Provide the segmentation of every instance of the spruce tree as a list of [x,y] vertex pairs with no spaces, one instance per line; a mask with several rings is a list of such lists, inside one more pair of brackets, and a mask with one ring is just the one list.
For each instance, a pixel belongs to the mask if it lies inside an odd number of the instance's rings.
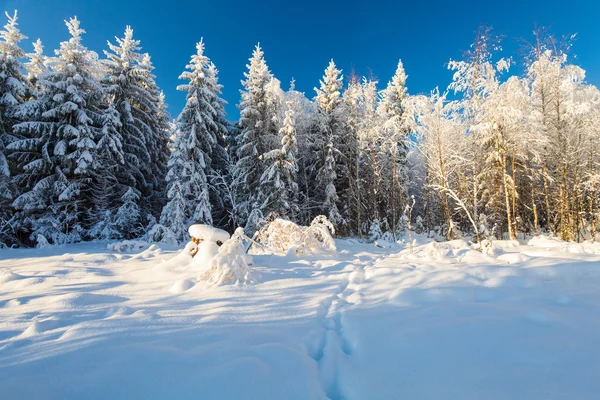
[[39,38],[33,43],[34,48],[34,52],[26,54],[29,59],[29,61],[25,64],[25,68],[27,72],[27,78],[31,84],[35,87],[39,76],[45,74],[48,70],[47,64],[48,58],[43,54],[43,50],[44,46]]
[[75,17],[66,22],[71,37],[69,41],[62,42],[51,72],[39,77],[39,84],[44,88],[39,97],[23,105],[18,114],[26,121],[15,125],[15,132],[22,137],[8,145],[17,162],[18,171],[15,180],[25,190],[12,204],[19,212],[21,221],[31,234],[30,239],[48,240],[53,243],[65,243],[81,240],[90,222],[88,212],[93,204],[91,188],[95,171],[98,167],[96,143],[102,121],[100,106],[102,91],[97,78],[99,74],[97,55],[81,45],[81,36],[85,31],[81,29],[79,20]]
[[281,148],[270,151],[265,157],[265,162],[267,166],[260,180],[260,196],[263,200],[260,207],[263,215],[267,215],[271,212],[275,212],[280,216],[294,220],[298,213],[297,197],[298,195],[298,186],[296,180],[298,168],[296,160],[297,147],[295,121],[293,110],[287,109],[283,126],[280,131],[281,141]]
[[329,215],[330,219],[336,226],[344,222],[338,207],[339,198],[336,185],[338,178],[343,177],[346,172],[337,161],[336,157],[341,153],[337,147],[342,141],[343,123],[340,93],[342,86],[343,77],[332,59],[331,60],[320,83],[320,89],[314,89],[317,93],[316,100],[320,111],[322,128],[320,139],[313,144],[315,150],[321,151],[321,158],[318,169],[317,178],[317,185],[322,213]]
[[408,98],[406,86],[406,75],[401,61],[399,61],[395,74],[383,92],[377,109],[379,116],[382,120],[381,125],[381,136],[384,141],[382,158],[385,158],[386,169],[381,172],[386,175],[385,181],[389,183],[386,191],[390,194],[385,198],[385,204],[382,208],[387,209],[386,215],[389,216],[394,230],[406,203],[408,171],[407,172],[408,136],[409,129],[412,125],[407,107]]
[[21,58],[25,55],[18,42],[26,38],[19,30],[17,26],[17,11],[12,17],[5,13],[9,21],[0,32],[0,246],[9,244],[14,241],[14,222],[10,221],[12,217],[12,211],[9,206],[11,201],[18,193],[18,187],[12,183],[11,172],[14,168],[9,162],[6,146],[16,140],[13,134],[13,125],[17,122],[16,115],[17,107],[24,102],[27,92],[26,80],[22,73]]
[[242,82],[244,88],[241,92],[242,97],[239,105],[240,113],[240,131],[236,139],[237,149],[237,160],[233,173],[233,186],[235,194],[235,207],[233,211],[235,224],[244,225],[247,221],[252,211],[260,206],[257,190],[260,184],[260,179],[264,171],[263,158],[273,148],[274,140],[277,136],[277,131],[273,132],[267,99],[267,86],[273,78],[264,59],[264,53],[258,44],[248,66],[248,72],[244,73],[246,80]]
[[204,44],[201,40],[196,46],[197,50],[185,72],[181,74],[180,79],[188,80],[188,84],[180,85],[177,89],[188,93],[186,104],[178,119],[179,129],[169,163],[169,170],[167,176],[168,190],[167,194],[169,201],[163,210],[161,224],[169,228],[180,241],[186,236],[187,225],[196,223],[213,224],[208,176],[214,176],[214,167],[213,154],[224,158],[225,151],[222,147],[225,132],[223,102],[218,96],[220,91],[216,76],[216,68],[204,54]]
[[[162,103],[164,102],[152,75],[152,66],[148,55],[139,53],[141,43],[133,38],[133,31],[128,25],[123,38],[116,38],[116,45],[108,42],[109,50],[104,52],[107,57],[103,62],[107,75],[101,80],[111,104],[117,112],[119,117],[124,163],[117,167],[117,178],[118,182],[113,201],[118,208],[124,194],[131,189],[140,194],[139,211],[140,224],[148,215],[157,214],[162,206],[165,167],[168,155],[167,127],[169,119]],[[127,231],[121,234],[128,235]]]

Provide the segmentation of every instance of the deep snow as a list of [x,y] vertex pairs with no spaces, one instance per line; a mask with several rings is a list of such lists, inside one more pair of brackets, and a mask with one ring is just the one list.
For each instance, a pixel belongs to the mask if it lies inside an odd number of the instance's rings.
[[254,255],[253,266],[257,284],[214,286],[196,280],[197,273],[189,268],[177,249],[162,245],[120,254],[107,250],[107,243],[91,243],[43,249],[0,250],[0,399],[327,399],[597,399],[600,392],[600,244],[569,244],[541,237],[524,246],[514,242],[495,242],[486,257],[463,241],[417,245],[413,256],[402,243],[385,248],[352,240],[337,240],[337,256]]

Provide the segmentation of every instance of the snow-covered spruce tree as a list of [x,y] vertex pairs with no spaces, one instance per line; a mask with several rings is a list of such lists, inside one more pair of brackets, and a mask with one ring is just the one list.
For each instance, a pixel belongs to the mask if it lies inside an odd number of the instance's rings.
[[33,43],[34,48],[34,52],[26,54],[29,59],[29,61],[25,64],[25,68],[27,72],[27,78],[32,86],[36,87],[36,83],[38,79],[38,77],[44,74],[48,71],[47,63],[49,58],[43,54],[43,50],[44,46],[39,38]]
[[66,23],[72,38],[61,44],[51,71],[39,77],[39,83],[44,89],[38,98],[24,104],[17,115],[25,121],[14,126],[14,130],[21,137],[8,146],[18,165],[15,180],[25,191],[12,204],[18,210],[21,224],[30,234],[31,241],[41,236],[53,243],[64,243],[82,240],[89,225],[87,210],[92,208],[91,184],[98,165],[95,139],[98,135],[102,121],[99,107],[103,92],[97,78],[99,74],[97,55],[81,45],[81,36],[84,32],[75,16]]
[[304,226],[308,226],[314,217],[312,213],[314,190],[314,185],[316,174],[315,164],[319,154],[311,147],[316,137],[320,138],[318,114],[316,105],[306,97],[303,93],[296,90],[294,80],[291,81],[290,88],[284,95],[288,108],[294,112],[294,116],[297,145],[297,153],[296,160],[298,167],[297,181],[298,187],[298,201],[299,213],[295,218],[295,222]]
[[333,153],[333,145],[330,141],[327,146],[327,152],[324,164],[318,172],[316,184],[324,189],[322,207],[329,219],[335,226],[342,223],[342,218],[339,212],[337,205],[339,199],[337,193],[335,183],[337,176],[335,170],[335,161]]
[[258,44],[247,67],[249,71],[244,73],[245,79],[242,83],[244,88],[241,92],[241,101],[238,107],[240,111],[240,119],[239,126],[241,130],[236,138],[237,150],[237,160],[233,172],[233,186],[235,194],[235,207],[233,211],[233,216],[236,226],[245,225],[253,209],[258,208],[260,204],[257,190],[260,184],[260,178],[264,170],[263,157],[277,145],[277,130],[273,131],[273,126],[271,122],[273,115],[270,114],[267,99],[267,86],[273,78],[264,59],[264,53]]
[[264,160],[266,167],[260,181],[260,197],[263,201],[260,207],[263,215],[267,215],[273,211],[282,217],[294,220],[298,213],[297,197],[298,195],[298,187],[296,179],[298,170],[296,159],[297,147],[296,133],[294,113],[293,109],[288,109],[280,132],[281,140],[281,148],[273,150],[266,154]]
[[13,133],[13,125],[18,122],[15,115],[16,109],[26,98],[28,92],[26,79],[21,72],[23,68],[21,62],[24,52],[19,46],[20,41],[26,38],[18,28],[16,10],[12,17],[7,13],[8,22],[0,32],[0,245],[7,244],[12,241],[11,222],[9,223],[12,213],[9,206],[11,201],[18,193],[18,187],[11,182],[11,172],[14,168],[7,157],[7,146],[16,139]]
[[151,185],[149,194],[141,200],[141,217],[148,221],[152,222],[155,215],[159,215],[166,200],[166,179],[167,165],[170,154],[169,148],[171,131],[171,118],[164,100],[164,95],[156,83],[153,72],[154,67],[147,52],[143,57],[140,65],[145,79],[148,96],[147,104],[138,106],[149,118],[146,124],[149,128],[146,142],[150,156],[150,164],[146,170],[147,175],[146,180]]
[[[92,196],[94,208],[90,211],[94,224],[90,230],[89,236],[103,240],[116,239],[124,237],[131,238],[135,232],[127,230],[119,230],[124,225],[117,225],[115,219],[115,211],[119,206],[121,198],[119,198],[119,171],[125,164],[125,155],[123,149],[123,138],[121,134],[122,126],[120,116],[112,104],[102,113],[102,127],[97,136],[97,157],[100,167],[94,177],[92,187]],[[132,214],[138,215],[139,211]]]
[[[187,79],[189,83],[179,86],[178,90],[187,91],[187,102],[178,119],[179,129],[168,165],[167,182],[167,194],[169,201],[163,210],[161,224],[168,227],[179,240],[183,240],[187,232],[187,225],[196,223],[213,224],[208,177],[214,175],[213,155],[218,147],[218,155],[222,157],[225,151],[222,147],[224,131],[225,133],[223,102],[219,97],[220,88],[217,83],[215,74],[216,70],[208,58],[204,54],[204,44],[201,40],[196,46],[197,52],[191,59],[191,63],[187,66],[188,70],[181,74],[180,79]],[[171,216],[177,215],[177,219]],[[178,187],[173,189],[174,184]]]
[[389,198],[385,199],[384,203],[389,205],[388,216],[392,224],[392,229],[395,230],[396,224],[406,203],[408,173],[407,168],[408,134],[412,125],[411,111],[407,109],[408,98],[406,84],[407,77],[401,60],[399,61],[395,74],[385,89],[381,93],[381,100],[378,105],[378,114],[382,120],[381,124],[383,147],[389,168],[381,173],[388,175],[383,178],[389,185]]
[[232,206],[230,184],[224,185],[224,180],[230,183],[230,174],[232,167],[227,150],[229,133],[225,110],[226,101],[220,97],[221,93],[222,85],[218,83],[218,71],[214,63],[210,62],[208,67],[207,80],[211,88],[210,105],[212,112],[215,125],[218,129],[214,132],[215,134],[216,142],[212,149],[210,168],[210,172],[208,176],[210,200],[212,211],[213,224],[224,228],[230,225],[230,213]]
[[[102,81],[110,103],[119,114],[123,153],[125,162],[117,168],[118,185],[114,193],[113,201],[117,209],[123,195],[131,188],[140,193],[139,214],[143,220],[147,215],[159,212],[155,209],[161,206],[164,167],[168,154],[166,133],[164,132],[166,121],[161,105],[160,93],[154,81],[151,64],[148,56],[140,53],[139,41],[133,38],[133,29],[127,27],[123,38],[116,38],[117,45],[108,42],[109,51],[105,51],[106,59],[102,61],[106,73]],[[121,232],[122,236],[130,237],[129,233]]]
[[339,175],[348,175],[343,164],[339,167],[335,157],[341,153],[336,146],[342,142],[341,134],[343,123],[340,93],[342,86],[343,77],[341,71],[337,69],[333,60],[331,60],[320,83],[320,89],[315,88],[317,95],[315,99],[320,111],[322,131],[321,137],[313,143],[314,149],[320,151],[321,155],[318,165],[317,182],[318,200],[320,204],[321,213],[327,215],[336,228],[345,221],[337,208],[339,199],[336,186]]

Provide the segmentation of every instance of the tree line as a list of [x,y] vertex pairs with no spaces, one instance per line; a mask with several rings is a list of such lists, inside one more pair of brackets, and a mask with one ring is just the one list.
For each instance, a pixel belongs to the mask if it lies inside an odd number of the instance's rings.
[[227,121],[216,65],[205,55],[205,44],[201,40],[180,78],[186,82],[176,88],[187,94],[185,107],[175,120],[169,115],[148,54],[143,52],[130,27],[104,51],[104,58],[83,46],[80,22],[75,17],[65,22],[71,37],[48,57],[39,38],[34,44],[34,52],[26,55],[19,45],[26,37],[18,29],[16,11],[0,33],[0,243],[5,246],[61,244],[94,239],[108,240],[136,238],[175,243],[185,241],[189,224],[204,223],[231,230],[241,225],[250,235],[275,215],[306,226],[318,215],[326,215],[340,236],[399,239],[411,229],[444,240],[470,235],[479,240],[548,232],[570,241],[596,238],[600,181],[597,150],[600,131],[600,92],[585,81],[585,71],[569,62],[570,40],[558,40],[538,29],[531,43],[525,43],[524,74],[507,76],[514,62],[511,58],[499,58],[500,42],[490,28],[480,27],[470,48],[461,60],[450,60],[447,67],[455,73],[447,89],[410,96],[403,62],[382,91],[376,78],[350,75],[346,80],[332,59],[312,99],[295,89],[294,80],[286,91],[268,68],[262,48],[257,44],[243,77],[238,122]]

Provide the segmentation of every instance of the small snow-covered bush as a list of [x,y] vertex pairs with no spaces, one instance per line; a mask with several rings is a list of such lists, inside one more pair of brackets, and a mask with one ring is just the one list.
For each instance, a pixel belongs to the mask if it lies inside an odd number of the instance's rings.
[[422,217],[419,214],[416,218],[415,223],[415,229],[414,229],[417,234],[422,234],[424,233],[426,229],[425,229]]
[[155,223],[150,229],[145,236],[145,239],[150,242],[157,243],[174,244],[178,244],[176,236],[169,228],[161,224]]
[[374,219],[371,223],[369,231],[369,241],[374,242],[382,237],[382,233],[380,225],[380,221],[378,219]]
[[309,227],[305,228],[302,242],[298,249],[296,250],[297,254],[308,253],[335,252],[336,250],[335,240],[332,238],[335,233],[335,229],[332,223],[325,216],[321,215],[314,218]]
[[398,238],[401,238],[407,235],[409,228],[409,219],[407,215],[403,214],[400,218],[399,222],[398,222],[396,230],[396,234]]
[[243,228],[237,228],[232,237],[223,244],[219,249],[218,254],[213,257],[208,267],[200,273],[198,279],[210,282],[219,285],[231,283],[240,283],[244,284],[254,282],[254,280],[249,266],[252,264],[252,257],[246,253],[244,245],[244,232]]
[[298,254],[310,254],[334,251],[336,250],[335,242],[332,236],[335,232],[333,225],[325,216],[317,216],[312,222],[309,227],[300,226],[288,220],[276,218],[262,228],[257,236],[257,241],[267,249],[279,253],[287,253],[292,249]]
[[44,235],[40,234],[38,234],[36,240],[37,241],[36,248],[46,248],[50,246],[49,242],[48,241]]
[[286,253],[290,248],[300,246],[304,235],[304,229],[291,221],[280,218],[276,218],[270,223],[264,226],[259,232],[257,237],[257,241],[269,249],[279,253]]
[[387,231],[383,233],[381,237],[381,240],[387,242],[394,242],[394,238],[392,233],[393,232]]
[[108,244],[107,249],[113,252],[120,253],[139,251],[142,250],[148,246],[148,243],[144,241],[132,240],[124,240],[124,241]]

